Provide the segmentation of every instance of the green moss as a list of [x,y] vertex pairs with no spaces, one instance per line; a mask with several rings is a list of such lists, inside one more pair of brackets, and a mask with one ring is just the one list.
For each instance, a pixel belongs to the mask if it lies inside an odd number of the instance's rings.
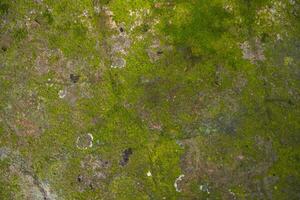
[[10,5],[5,2],[1,2],[0,5],[0,16],[1,16],[8,13],[9,9],[10,6],[8,6]]
[[[299,25],[297,18],[298,7],[292,5],[290,1],[228,1],[216,0],[172,1],[132,0],[128,1],[88,0],[59,1],[49,0],[28,2],[23,0],[5,1],[0,2],[1,34],[0,40],[11,38],[12,42],[0,52],[0,125],[0,135],[1,145],[18,151],[30,165],[38,178],[47,182],[60,197],[67,199],[181,199],[231,199],[233,194],[239,199],[296,199],[299,182],[299,107],[298,103],[299,83],[299,60],[297,52]],[[16,135],[12,125],[20,118],[30,118],[31,114],[26,112],[24,107],[43,115],[43,131],[37,135]],[[254,62],[244,59],[240,45],[246,41],[251,45],[255,38],[261,39],[266,60]],[[123,34],[131,42],[130,47],[121,56],[126,59],[126,67],[121,69],[109,68],[114,55],[112,45],[120,45],[122,38],[112,39]],[[21,192],[17,176],[11,176],[9,183],[2,174],[0,180],[0,199],[22,198],[12,194]],[[102,180],[95,178],[99,169],[84,169],[83,164],[90,155],[109,161],[109,167],[99,171],[107,176]],[[76,147],[76,141],[79,136],[90,132],[94,139],[92,148],[81,150]],[[110,29],[102,6],[114,13],[111,20],[124,25],[123,33]],[[281,20],[268,24],[262,10],[274,7],[277,13]],[[161,44],[154,51],[159,51],[159,59],[154,62],[149,59],[149,49],[157,39]],[[120,165],[123,151],[129,148],[133,151],[124,167]],[[186,175],[179,185],[183,192],[176,192],[174,182],[181,173]],[[70,79],[70,74],[80,75],[79,82],[73,83]],[[210,194],[200,190],[200,185],[209,185]],[[70,96],[59,98],[59,90],[66,90]],[[91,180],[78,181],[79,174],[87,176]],[[10,164],[1,164],[0,169],[4,173]],[[33,126],[16,124],[29,129]]]

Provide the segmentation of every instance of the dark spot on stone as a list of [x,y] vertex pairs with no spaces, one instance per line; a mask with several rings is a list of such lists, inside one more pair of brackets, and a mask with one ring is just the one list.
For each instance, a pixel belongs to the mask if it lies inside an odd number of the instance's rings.
[[91,183],[90,182],[89,186],[92,191],[94,188],[93,184]]
[[4,52],[7,51],[7,47],[3,46],[1,48]]
[[128,148],[124,150],[122,154],[122,158],[120,162],[121,167],[122,166],[125,166],[128,162],[129,161],[129,157],[131,156],[133,152],[131,148]]
[[163,51],[157,51],[158,56],[159,55],[163,54]]
[[13,41],[11,36],[7,34],[0,36],[0,46],[1,50],[5,52],[6,51],[7,51],[12,44]]
[[83,178],[82,174],[81,176],[80,174],[77,178],[78,183],[79,182],[82,182]]
[[150,28],[150,27],[148,24],[144,24],[142,27],[142,31],[145,32],[147,32]]
[[214,83],[216,86],[220,86],[221,85],[219,81],[217,80],[215,80]]
[[79,80],[80,76],[78,75],[70,74],[70,79],[73,83],[77,83]]
[[122,27],[119,28],[120,32],[124,32],[124,28]]
[[41,24],[40,20],[36,18],[36,19],[33,20],[39,25],[41,25]]
[[187,71],[192,67],[201,62],[202,58],[201,56],[194,53],[193,52],[191,47],[189,46],[177,46],[178,52],[180,52],[185,60],[189,61],[191,65],[186,71]]

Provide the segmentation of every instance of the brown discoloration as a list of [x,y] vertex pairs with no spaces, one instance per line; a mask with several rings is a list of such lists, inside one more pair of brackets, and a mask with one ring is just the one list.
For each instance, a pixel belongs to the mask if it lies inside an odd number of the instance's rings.
[[[52,200],[56,200],[57,196],[47,183],[41,181],[39,177],[33,172],[33,170],[28,162],[28,160],[23,158],[17,151],[13,151],[8,148],[2,147],[0,150],[0,161],[6,160],[10,163],[8,167],[5,175],[9,180],[13,180],[13,178],[17,176],[19,181],[18,184],[20,186],[21,190],[22,199],[26,200],[39,199]],[[15,199],[19,199],[18,193],[16,193]]]
[[151,122],[153,123],[150,123],[149,127],[150,125],[150,129],[158,131],[162,131],[163,128],[161,123],[155,122]]
[[[193,194],[190,190],[190,184],[195,181],[199,184],[209,184],[211,189],[218,188],[218,191],[221,191],[223,199],[232,199],[232,193],[227,192],[231,185],[240,185],[247,188],[248,192],[258,199],[266,197],[265,195],[269,196],[272,194],[265,194],[264,191],[270,185],[260,184],[256,178],[256,177],[267,173],[274,162],[274,153],[272,149],[272,144],[260,137],[256,138],[257,143],[254,148],[259,149],[260,153],[263,154],[266,159],[260,160],[255,159],[238,152],[231,152],[232,156],[230,163],[218,160],[217,157],[222,157],[221,155],[226,148],[218,147],[218,142],[212,141],[213,139],[205,138],[207,139],[194,138],[183,141],[187,151],[182,158],[181,165],[183,172],[185,175],[184,181],[180,182],[180,187],[185,194],[189,195]],[[209,144],[215,147],[214,154],[205,155],[201,150],[200,146]],[[210,159],[209,156],[211,156],[215,159]],[[227,147],[225,151],[230,151]],[[255,166],[254,168],[250,166]]]
[[38,136],[39,134],[39,128],[34,122],[29,120],[30,119],[23,118],[25,119],[17,119],[16,122],[16,130],[17,130],[16,134],[19,136]]
[[110,171],[111,163],[107,160],[103,159],[98,156],[88,155],[80,162],[81,166],[80,174],[77,177],[78,186],[80,191],[91,190],[99,189],[100,188],[104,188],[106,184],[109,180],[108,179],[110,176]]
[[159,3],[155,3],[154,6],[154,7],[159,9],[164,8],[169,8],[174,6],[174,3],[172,2],[157,2]]
[[41,75],[47,74],[49,71],[50,66],[49,65],[49,53],[48,55],[47,51],[44,51],[39,54],[41,55],[38,55],[35,61],[35,68],[38,74]]
[[5,116],[5,123],[9,129],[19,136],[38,136],[42,134],[46,129],[48,127],[47,118],[42,101],[38,99],[37,95],[33,92],[22,89],[21,94],[11,94],[11,103],[6,108],[3,113]]
[[5,52],[6,51],[7,51],[12,44],[12,38],[9,36],[11,35],[5,34],[1,36],[0,39],[0,49]]
[[102,17],[104,21],[102,22],[109,32],[113,33],[112,36],[107,39],[104,43],[106,44],[105,48],[108,50],[107,53],[110,58],[111,69],[112,68],[122,68],[126,66],[126,61],[124,58],[128,53],[129,49],[131,46],[131,41],[129,36],[127,32],[126,31],[124,24],[116,22],[113,17],[114,15],[112,11],[107,7],[103,6],[102,9],[103,12]]

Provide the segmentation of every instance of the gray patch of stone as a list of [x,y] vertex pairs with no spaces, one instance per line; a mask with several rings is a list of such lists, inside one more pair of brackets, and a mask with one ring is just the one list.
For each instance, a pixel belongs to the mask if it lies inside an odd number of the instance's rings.
[[114,33],[111,37],[108,42],[110,46],[110,50],[109,54],[111,58],[111,68],[123,68],[126,66],[126,62],[125,57],[128,53],[128,51],[131,45],[131,41],[128,34],[127,35],[126,29],[123,23],[117,24],[117,23],[113,18],[113,13],[108,7],[104,7],[103,6],[102,11],[107,17],[107,24],[108,26]]
[[3,115],[2,119],[6,127],[12,131],[19,136],[37,136],[41,135],[45,131],[48,126],[47,120],[48,116],[45,110],[45,106],[41,97],[37,96],[36,91],[32,90],[28,90],[22,86],[19,88],[15,87],[11,89],[10,97],[10,101],[0,114],[0,116]]
[[112,60],[111,68],[122,68],[126,66],[126,60],[124,58],[120,57],[113,57]]
[[0,147],[0,159],[1,161],[6,160],[8,160],[10,164],[9,171],[8,173],[12,173],[16,174],[20,178],[22,191],[21,189],[21,191],[25,198],[25,199],[38,200],[55,200],[59,199],[57,195],[52,191],[48,183],[42,181],[33,173],[31,168],[30,168],[25,160],[20,156],[18,152],[14,151],[9,148],[5,147]]
[[173,47],[169,45],[163,45],[159,39],[154,39],[152,43],[147,50],[146,49],[149,58],[152,63],[156,62],[160,59],[161,59],[163,55],[167,52],[169,52],[173,50]]
[[204,192],[208,194],[210,194],[209,187],[210,186],[206,183],[202,184],[199,186],[200,191]]
[[109,177],[110,169],[111,165],[109,161],[102,158],[97,155],[88,155],[80,162],[81,168],[80,173],[77,178],[78,183],[79,181],[78,188],[79,186],[78,191],[83,192],[86,190],[88,190],[96,188],[103,188],[105,184],[104,185],[105,180]]
[[260,40],[261,39],[255,38],[253,42],[246,41],[241,44],[240,47],[242,51],[243,55],[243,58],[250,61],[251,63],[255,63],[258,61],[264,61],[265,59],[263,47]]
[[12,39],[8,34],[4,34],[4,35],[0,37],[0,51],[4,51],[4,52],[8,50],[12,43]]
[[126,66],[126,61],[124,58],[124,56],[126,56],[128,52],[128,50],[131,44],[131,42],[128,35],[124,32],[120,32],[118,35],[114,35],[111,39],[111,49],[110,54],[112,61],[111,67],[114,68],[122,68]]

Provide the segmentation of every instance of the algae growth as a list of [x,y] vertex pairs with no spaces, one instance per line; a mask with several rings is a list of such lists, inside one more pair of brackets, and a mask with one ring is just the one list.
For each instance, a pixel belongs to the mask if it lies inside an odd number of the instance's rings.
[[223,199],[300,199],[300,126],[299,117],[300,79],[299,58],[300,42],[300,3],[296,0],[105,0],[0,0],[0,199],[7,200],[114,199],[118,200],[167,199]]

